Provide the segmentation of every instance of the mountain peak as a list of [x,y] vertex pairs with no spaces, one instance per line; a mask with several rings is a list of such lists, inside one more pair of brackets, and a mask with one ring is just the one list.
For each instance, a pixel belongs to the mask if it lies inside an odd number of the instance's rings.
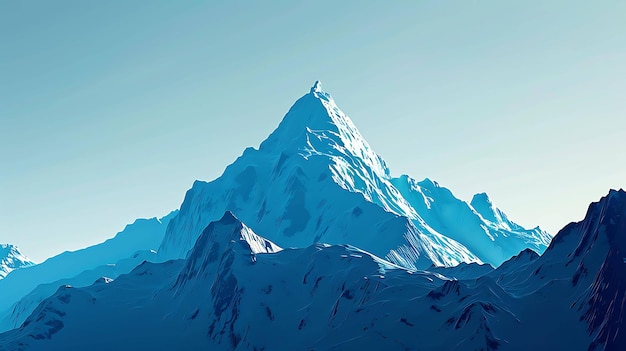
[[13,270],[34,265],[34,262],[33,262],[21,253],[17,246],[9,244],[0,244],[0,279],[2,279]]
[[17,257],[26,259],[27,260],[26,258],[21,252],[17,246],[10,244],[0,244],[0,260],[3,260],[10,257],[17,258]]
[[423,180],[417,183],[420,186],[429,189],[440,188],[440,186],[438,182],[434,181],[429,178],[424,178]]
[[471,201],[471,203],[486,203],[490,205],[492,205],[492,202],[488,195],[484,192],[480,193],[478,193],[474,195]]
[[610,189],[608,196],[609,199],[623,199],[624,196],[626,196],[626,192],[624,189],[620,188],[619,190],[614,189]]
[[[262,253],[273,253],[283,250],[279,246],[255,233],[235,216],[231,211],[226,211],[219,221],[211,222],[203,231],[187,256],[185,266],[177,278],[176,286],[182,287],[191,280],[200,277],[206,277],[215,272],[224,260],[228,261],[232,259],[232,255],[243,255],[252,263],[256,262],[256,255]],[[230,255],[231,258],[224,258]]]
[[317,80],[316,80],[312,87],[311,86],[310,93],[322,92],[322,85],[321,81]]
[[[364,163],[374,172],[382,176],[387,176],[389,172],[384,162],[372,149],[349,117],[341,111],[329,93],[322,90],[321,82],[317,80],[310,89],[310,93],[303,96],[294,103],[278,126],[266,140],[261,143],[259,150],[288,154],[295,153],[300,154],[307,158],[313,155],[324,155],[336,161],[338,157],[345,161],[341,168],[347,164]],[[371,173],[369,170],[364,173]]]
[[483,192],[475,194],[469,204],[484,218],[489,221],[496,223],[502,222],[503,218],[501,218],[499,211],[495,207],[487,194]]
[[309,94],[316,98],[317,98],[331,104],[331,108],[337,108],[330,94],[329,93],[322,90],[322,85],[321,81],[317,80],[311,88]]
[[227,225],[234,224],[241,222],[231,211],[225,211],[224,216],[223,214],[222,218],[217,222],[223,225]]

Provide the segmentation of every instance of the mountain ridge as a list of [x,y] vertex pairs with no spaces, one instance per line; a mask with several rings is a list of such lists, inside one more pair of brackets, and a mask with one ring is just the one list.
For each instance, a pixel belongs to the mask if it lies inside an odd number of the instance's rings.
[[[91,348],[95,350],[171,347],[186,349],[208,348],[230,350],[288,349],[299,348],[360,350],[364,347],[410,349],[418,346],[425,350],[457,349],[514,350],[548,348],[607,350],[617,349],[624,342],[622,292],[625,286],[623,262],[610,263],[626,249],[626,192],[619,190],[591,205],[584,220],[567,226],[556,235],[557,239],[541,257],[529,248],[491,272],[475,264],[462,267],[437,268],[435,272],[406,270],[351,246],[315,244],[305,248],[275,249],[227,211],[220,220],[210,223],[204,230],[187,259],[143,264],[115,280],[103,279],[87,288],[60,287],[55,295],[45,300],[20,328],[0,335],[0,345],[16,350]],[[459,268],[478,271],[461,279],[448,275],[460,273]],[[599,273],[576,277],[582,266]],[[209,267],[204,275],[191,275],[186,272]],[[102,327],[84,329],[86,318]],[[253,259],[255,250],[250,243],[263,243]]]

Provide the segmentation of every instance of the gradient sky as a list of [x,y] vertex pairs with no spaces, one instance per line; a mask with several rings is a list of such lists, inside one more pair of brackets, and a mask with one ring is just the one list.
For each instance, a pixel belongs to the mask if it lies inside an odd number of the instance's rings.
[[0,241],[16,244],[36,262],[65,250],[75,250],[113,236],[136,218],[162,216],[179,207],[194,179],[212,180],[248,146],[256,146],[276,127],[292,103],[319,79],[397,176],[405,172],[418,179],[428,177],[451,189],[459,197],[469,201],[475,192],[486,192],[512,219],[526,226],[539,225],[553,233],[569,222],[582,219],[589,203],[626,183],[626,1],[367,1],[235,1],[2,1],[0,5]]

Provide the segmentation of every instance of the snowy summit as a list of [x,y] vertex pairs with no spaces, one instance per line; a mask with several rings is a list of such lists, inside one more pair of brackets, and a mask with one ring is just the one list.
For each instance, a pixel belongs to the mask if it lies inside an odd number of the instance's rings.
[[317,80],[312,87],[311,86],[310,93],[322,92],[322,85],[321,81]]
[[16,246],[8,244],[0,244],[0,279],[5,278],[11,271],[25,267],[31,266],[35,263],[25,256],[24,256]]

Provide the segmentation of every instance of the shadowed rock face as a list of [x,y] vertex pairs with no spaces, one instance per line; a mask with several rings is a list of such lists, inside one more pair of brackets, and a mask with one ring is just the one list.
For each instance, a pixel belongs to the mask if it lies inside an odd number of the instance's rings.
[[[219,221],[210,223],[204,230],[186,259],[186,263],[177,280],[174,288],[179,289],[190,281],[208,279],[216,274],[221,269],[228,269],[232,264],[235,255],[244,257],[252,262],[256,261],[256,255],[263,253],[273,253],[283,250],[270,241],[258,236],[249,228],[235,217],[231,212],[227,211]],[[223,257],[224,253],[229,254]]]
[[[599,270],[595,265],[588,268],[580,264],[572,283],[577,284],[582,274],[593,276],[593,280],[586,298],[586,304],[582,304],[581,308],[584,312],[582,317],[589,325],[588,331],[595,337],[589,349],[606,350],[618,349],[626,344],[626,332],[623,327],[626,323],[626,193],[622,190],[616,191],[612,190],[609,195],[590,207],[585,222],[584,235],[574,253],[572,260],[581,256],[599,256]],[[608,250],[597,243],[604,242],[608,244]],[[594,277],[593,271],[597,272]]]

